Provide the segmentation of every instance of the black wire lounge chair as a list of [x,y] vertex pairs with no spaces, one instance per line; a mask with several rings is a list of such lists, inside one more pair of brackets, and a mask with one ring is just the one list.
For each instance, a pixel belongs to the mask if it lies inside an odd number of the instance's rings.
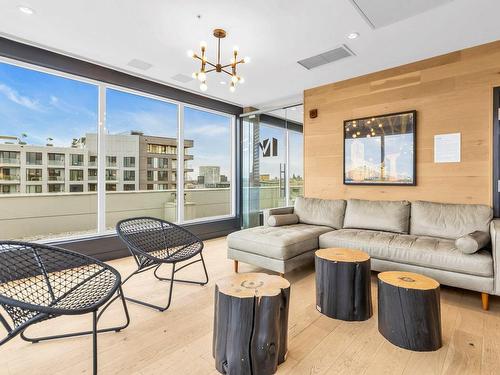
[[[163,312],[170,307],[174,282],[182,282],[203,285],[207,284],[209,279],[202,253],[204,244],[200,239],[186,229],[174,224],[160,219],[149,217],[138,217],[119,221],[116,227],[118,235],[127,246],[134,258],[138,268],[123,281],[122,285],[135,275],[154,268],[154,276],[160,281],[170,281],[169,295],[167,305],[163,307],[127,297],[125,299]],[[206,281],[175,279],[174,275],[182,269],[197,262],[202,263]],[[171,277],[165,278],[158,275],[158,269],[165,264],[172,264]],[[198,255],[200,258],[176,268],[177,263],[189,260]]]
[[[86,335],[93,335],[93,373],[97,374],[97,333],[119,331],[127,327],[130,321],[129,315],[122,291],[120,274],[113,268],[93,258],[67,250],[51,246],[32,243],[8,241],[0,241],[0,305],[8,316],[10,321],[0,313],[0,321],[7,331],[7,336],[0,340],[1,346],[19,334],[23,340],[35,343],[47,340]],[[92,330],[41,337],[28,337],[24,331],[33,324],[64,315],[80,315],[92,312],[93,320]],[[125,324],[110,328],[96,329],[99,319],[108,306],[117,298],[121,299],[126,318]]]

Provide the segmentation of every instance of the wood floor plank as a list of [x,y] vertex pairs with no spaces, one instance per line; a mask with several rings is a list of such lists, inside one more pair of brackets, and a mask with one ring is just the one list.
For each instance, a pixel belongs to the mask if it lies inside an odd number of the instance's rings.
[[[491,375],[500,373],[500,300],[492,295],[490,312],[482,312],[479,294],[452,288],[442,287],[442,319],[444,346],[439,351],[430,353],[417,353],[398,348],[388,342],[378,333],[377,320],[376,275],[372,276],[372,292],[375,315],[367,322],[344,322],[325,317],[316,310],[314,267],[310,264],[284,275],[292,283],[289,320],[289,350],[287,361],[278,368],[278,375],[305,374],[345,374],[366,375],[477,374]],[[212,353],[212,337],[214,286],[217,279],[233,274],[232,261],[227,259],[225,237],[205,242],[204,254],[211,282],[204,286],[179,284],[175,286],[172,307],[163,313],[130,303],[131,325],[121,333],[99,334],[99,374],[110,375],[119,374],[216,375]],[[27,343],[17,338],[0,347],[0,374],[18,375],[23,374],[44,375],[91,374],[91,337],[82,337],[34,344]],[[168,285],[146,273],[126,284],[125,293],[143,298],[155,303],[163,303],[167,299]],[[44,334],[90,328],[90,316],[56,318],[29,329],[32,334]],[[123,315],[120,304],[113,304],[99,323],[105,326],[121,322]],[[134,261],[131,257],[109,262],[125,276],[134,271]],[[202,276],[201,269],[196,266],[186,268],[185,277],[194,278]],[[240,264],[240,272],[267,272],[262,269],[245,264]]]

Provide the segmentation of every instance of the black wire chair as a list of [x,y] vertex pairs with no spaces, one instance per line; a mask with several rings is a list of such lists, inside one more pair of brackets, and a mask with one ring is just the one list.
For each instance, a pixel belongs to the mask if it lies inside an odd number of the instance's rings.
[[[118,332],[128,326],[130,321],[128,310],[122,291],[120,274],[113,268],[93,258],[67,250],[51,246],[32,243],[9,241],[0,241],[0,305],[10,318],[11,323],[0,313],[0,321],[7,331],[7,336],[0,340],[1,346],[19,334],[23,340],[33,343],[48,340],[93,334],[93,373],[97,374],[97,333],[114,331]],[[93,313],[93,330],[40,337],[27,337],[24,331],[33,324],[64,315],[79,315]],[[126,318],[126,324],[110,328],[97,329],[97,324],[104,311],[116,298],[121,298]]]
[[[209,279],[202,252],[204,246],[202,241],[189,231],[175,224],[159,219],[151,217],[137,217],[123,220],[117,223],[116,229],[119,237],[127,246],[136,261],[138,268],[123,281],[122,285],[135,275],[154,268],[154,276],[161,281],[170,281],[169,295],[167,305],[162,307],[132,298],[124,297],[128,300],[163,312],[169,308],[171,303],[174,282],[182,282],[203,285],[207,284]],[[199,281],[179,279],[175,279],[174,275],[182,269],[197,262],[202,262],[205,275],[205,281]],[[172,264],[171,277],[165,278],[158,275],[158,269],[165,264]],[[177,263],[189,260],[197,255],[201,257],[176,269]]]

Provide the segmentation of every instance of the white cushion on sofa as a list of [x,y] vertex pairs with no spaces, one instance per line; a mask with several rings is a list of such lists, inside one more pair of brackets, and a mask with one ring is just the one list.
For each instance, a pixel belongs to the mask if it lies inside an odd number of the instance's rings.
[[414,235],[432,236],[452,239],[456,239],[470,233],[476,231],[489,232],[489,225],[493,217],[493,211],[489,206],[474,204],[451,204],[422,201],[416,201],[411,203],[411,214],[410,233]]
[[344,221],[343,228],[351,228],[376,230],[399,233],[408,233],[410,209],[410,203],[407,201],[377,201],[350,199],[347,204]]
[[337,229],[342,228],[344,217],[346,202],[343,200],[332,200],[313,198],[297,197],[294,206],[294,212],[299,218],[300,223],[324,226],[328,226]]
[[334,247],[343,247],[363,250],[374,258],[379,259],[454,272],[485,277],[493,277],[493,260],[490,252],[481,250],[473,254],[465,254],[456,248],[454,240],[432,237],[406,235],[368,230],[343,229],[322,234],[319,238],[319,244],[321,248]]
[[276,227],[264,226],[255,227],[234,232],[228,235],[227,239],[228,247],[234,249],[265,256],[276,259],[282,260],[286,260],[309,251],[318,249],[318,237],[322,234],[333,230],[326,226],[319,226],[303,224],[296,224]]

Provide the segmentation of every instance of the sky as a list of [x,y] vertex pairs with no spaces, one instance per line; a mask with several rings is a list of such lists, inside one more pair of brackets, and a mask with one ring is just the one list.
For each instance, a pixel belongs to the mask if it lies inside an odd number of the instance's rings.
[[[403,134],[389,135],[385,137],[385,153],[386,157],[385,162],[388,168],[390,164],[387,156],[392,155],[396,155],[396,165],[399,177],[401,178],[411,176],[413,175],[413,133]],[[346,172],[351,169],[351,148],[353,144],[360,143],[364,145],[364,161],[372,165],[376,165],[380,166],[381,152],[381,141],[380,137],[373,137],[367,138],[346,139],[345,149],[346,167]]]
[[[98,88],[94,85],[28,69],[0,62],[0,135],[21,137],[27,144],[46,145],[48,137],[53,139],[49,142],[56,146],[69,147],[73,138],[79,138],[88,133],[96,133],[98,118]],[[174,104],[116,90],[108,89],[106,97],[107,107],[106,127],[109,134],[125,133],[132,130],[141,131],[146,135],[177,137],[177,106]],[[194,147],[188,152],[194,156],[194,160],[190,162],[190,167],[196,171],[189,177],[196,177],[199,166],[206,165],[221,166],[221,172],[230,178],[231,133],[230,129],[231,121],[228,117],[208,112],[186,107],[185,112],[185,139],[194,140]]]

